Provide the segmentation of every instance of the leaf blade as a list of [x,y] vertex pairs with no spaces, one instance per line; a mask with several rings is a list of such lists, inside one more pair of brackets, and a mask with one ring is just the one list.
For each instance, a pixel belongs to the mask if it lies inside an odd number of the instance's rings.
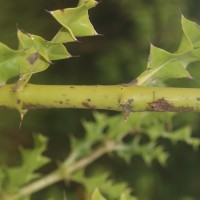
[[183,34],[182,40],[176,53],[172,53],[168,52],[155,46],[151,45],[149,59],[147,65],[147,69],[136,79],[138,80],[137,85],[146,86],[155,85],[156,80],[164,80],[172,78],[185,78],[192,79],[192,77],[188,71],[187,67],[190,63],[195,62],[200,60],[200,30],[199,26],[195,23],[189,20],[182,16],[181,22],[182,26]]

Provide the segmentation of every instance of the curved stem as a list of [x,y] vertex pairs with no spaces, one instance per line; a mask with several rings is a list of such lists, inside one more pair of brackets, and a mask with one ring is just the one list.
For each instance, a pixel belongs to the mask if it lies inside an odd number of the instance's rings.
[[103,146],[95,151],[90,155],[74,163],[73,163],[69,166],[67,166],[64,164],[59,167],[60,168],[56,170],[42,178],[33,182],[21,189],[20,190],[18,193],[6,199],[14,200],[17,200],[23,197],[28,196],[36,192],[53,184],[70,177],[73,173],[79,170],[84,168],[108,152],[113,151],[116,149],[116,145],[113,144],[115,143],[110,143]]

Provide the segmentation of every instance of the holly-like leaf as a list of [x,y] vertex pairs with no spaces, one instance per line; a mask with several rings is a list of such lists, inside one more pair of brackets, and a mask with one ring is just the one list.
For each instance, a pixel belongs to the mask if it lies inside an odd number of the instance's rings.
[[169,139],[172,143],[176,143],[181,141],[186,143],[187,144],[191,146],[195,149],[199,149],[198,148],[200,145],[200,139],[196,137],[194,137],[192,136],[192,132],[191,127],[186,126],[186,127],[181,128],[170,133],[168,133],[164,132],[161,136],[161,137]]
[[138,80],[137,85],[155,85],[157,80],[165,80],[171,78],[187,78],[192,79],[192,78],[187,69],[188,65],[193,62],[200,60],[200,30],[199,26],[195,23],[190,21],[183,16],[181,20],[183,33],[183,38],[177,52],[173,53],[170,53],[153,45],[151,45],[149,58],[146,71],[145,71],[139,76],[137,80]]
[[0,84],[5,84],[8,80],[12,78],[20,75],[20,73],[25,73],[27,66],[29,66],[29,63],[27,59],[27,52],[25,51],[17,50],[13,50],[7,46],[2,43],[0,43]]
[[[75,41],[77,36],[78,37],[95,35],[97,34],[94,28],[89,19],[88,10],[96,5],[96,2],[93,0],[87,0],[83,1],[80,1],[78,6],[74,8],[69,8],[60,10],[50,11],[50,14],[65,28],[62,28],[52,41],[61,42],[66,42]],[[64,34],[66,34],[66,37],[64,37]]]
[[63,27],[62,27],[54,37],[52,40],[52,42],[59,43],[64,43],[77,41],[77,39],[75,37],[67,28]]
[[129,189],[127,184],[124,182],[117,183],[111,180],[108,173],[100,173],[98,172],[92,176],[86,176],[83,171],[81,171],[73,176],[72,179],[77,182],[83,185],[85,189],[87,194],[91,194],[91,193],[94,189],[98,187],[105,196],[109,198],[108,199],[112,200],[113,199],[119,199],[120,195],[124,192],[128,195],[132,194],[131,193],[131,190]]
[[26,65],[24,65],[25,69],[24,71],[20,70],[20,79],[18,82],[18,87],[22,87],[28,82],[32,75],[32,74],[37,73],[43,71],[48,68],[51,62],[51,60],[58,60],[63,59],[71,57],[70,56],[69,52],[66,50],[65,46],[61,43],[57,43],[49,41],[46,40],[39,36],[34,35],[27,33],[21,32],[23,31],[18,30],[17,35],[18,35],[19,45],[19,50],[23,51],[27,51],[26,59],[29,63]]
[[6,169],[2,169],[0,170],[0,174],[4,174],[0,176],[0,177],[4,177],[0,180],[0,187],[5,193],[9,194],[16,193],[21,186],[24,185],[32,180],[33,180],[39,176],[40,175],[34,171],[40,168],[40,167],[45,165],[50,160],[45,157],[42,154],[46,148],[47,143],[47,139],[43,136],[38,134],[35,138],[35,145],[34,149],[29,150],[21,149],[22,159],[22,164],[19,166]]
[[130,162],[131,158],[136,155],[140,155],[144,160],[147,165],[149,165],[151,164],[153,160],[157,160],[160,164],[164,165],[165,164],[168,157],[168,153],[164,150],[162,146],[158,146],[157,147],[156,142],[150,142],[145,144],[141,144],[140,139],[140,137],[136,137],[134,140],[127,144],[122,144],[120,150],[116,152],[121,157],[128,162]]
[[182,17],[182,21],[181,19],[183,31],[185,35],[189,41],[192,47],[195,48],[199,48],[200,46],[200,26],[196,23],[189,20],[183,16]]
[[89,19],[88,10],[96,5],[96,2],[93,0],[80,0],[78,6],[74,8],[70,8],[61,10],[52,11],[50,12],[63,27],[62,27],[51,41],[48,41],[43,38],[39,36],[23,32],[19,29],[17,32],[19,42],[19,46],[18,50],[14,50],[1,43],[0,44],[0,85],[6,84],[8,80],[14,77],[19,77],[17,88],[21,88],[28,82],[32,75],[32,74],[40,72],[48,68],[52,60],[58,60],[67,58],[71,57],[65,46],[61,43],[76,41],[76,37],[83,36],[95,35],[96,33]]
[[96,188],[92,194],[91,199],[92,200],[106,200],[102,195],[99,190],[99,189]]
[[42,56],[46,61],[50,62],[50,60],[56,60],[63,59],[71,57],[70,56],[69,52],[67,51],[64,45],[60,43],[56,43],[51,41],[48,41],[39,36],[30,34],[28,33],[23,33],[22,31],[18,30],[18,34],[19,44],[20,49],[23,49],[32,48],[34,53],[38,52],[38,54]]
[[18,30],[19,46],[19,50],[14,50],[1,43],[0,44],[0,84],[6,84],[7,81],[12,78],[17,76],[20,78],[24,76],[24,75],[31,74],[45,70],[49,65],[49,62],[39,54],[35,47],[33,43],[28,36],[23,33],[19,31]]

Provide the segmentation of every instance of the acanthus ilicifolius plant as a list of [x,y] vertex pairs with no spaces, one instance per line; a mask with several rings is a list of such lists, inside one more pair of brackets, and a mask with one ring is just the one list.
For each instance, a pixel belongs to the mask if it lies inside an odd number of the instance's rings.
[[[72,8],[50,11],[50,14],[63,26],[51,41],[48,41],[39,36],[30,34],[19,30],[17,32],[20,47],[16,50],[11,49],[4,44],[0,43],[0,101],[0,108],[8,108],[17,109],[22,116],[28,111],[32,109],[47,108],[75,108],[98,109],[114,110],[124,112],[125,116],[129,116],[131,112],[140,111],[176,111],[180,112],[187,111],[191,111],[200,112],[200,102],[199,89],[194,89],[161,87],[157,87],[157,82],[172,78],[185,78],[192,79],[186,67],[192,62],[200,60],[200,29],[198,25],[182,16],[181,20],[183,32],[183,36],[178,49],[175,53],[170,53],[151,44],[149,59],[146,70],[135,80],[130,83],[106,86],[94,85],[96,86],[86,86],[64,85],[61,86],[35,85],[28,83],[32,74],[41,72],[49,67],[52,61],[71,57],[69,53],[63,44],[64,43],[76,41],[78,37],[89,36],[97,34],[89,20],[88,14],[88,10],[98,4],[93,0],[81,0],[76,8]],[[14,77],[19,77],[18,81],[12,84],[7,84],[7,81]]]
[[[48,41],[41,37],[18,29],[17,33],[19,44],[17,50],[13,50],[4,44],[0,43],[0,107],[4,108],[17,109],[22,117],[31,109],[50,108],[102,109],[109,110],[122,111],[126,119],[133,112],[144,111],[167,112],[188,112],[192,111],[196,112],[200,112],[200,89],[190,88],[181,88],[159,87],[159,83],[171,78],[184,78],[193,79],[186,67],[191,63],[200,60],[200,29],[198,25],[182,16],[181,20],[183,33],[182,39],[177,51],[174,53],[170,53],[164,50],[151,45],[149,58],[146,70],[138,77],[130,83],[106,86],[97,85],[93,86],[63,85],[34,85],[29,83],[31,76],[47,69],[53,61],[71,57],[64,44],[70,42],[76,42],[78,37],[98,35],[95,30],[89,19],[88,10],[98,5],[94,0],[80,0],[77,7],[51,11],[48,12],[61,24],[61,28],[52,40]],[[138,121],[137,114],[129,119],[125,128],[122,124],[123,119],[119,116],[110,119],[103,115],[99,114],[95,114],[95,119],[97,123],[84,123],[84,127],[87,133],[84,140],[79,141],[72,138],[71,143],[72,149],[75,149],[61,165],[54,171],[48,175],[35,181],[39,177],[34,171],[49,161],[45,157],[41,155],[46,145],[46,139],[41,135],[35,138],[35,150],[30,151],[26,150],[22,150],[22,158],[27,161],[21,167],[7,170],[0,170],[0,198],[3,200],[26,200],[30,199],[30,195],[44,188],[61,180],[69,180],[76,181],[85,185],[86,190],[90,191],[95,181],[91,178],[86,178],[81,170],[106,153],[115,151],[126,160],[129,160],[133,154],[142,154],[146,163],[150,163],[153,159],[157,159],[160,163],[164,163],[168,155],[164,152],[162,147],[156,145],[156,139],[159,137],[160,129],[155,127],[151,130],[147,125],[143,132],[147,131],[155,133],[151,137],[152,141],[149,145],[139,146],[140,139],[135,140],[131,143],[125,145],[123,139],[128,133],[133,132],[131,122],[139,125],[133,128],[140,130],[140,123],[146,123]],[[130,195],[130,191],[125,184],[120,184],[114,187],[112,182],[105,183],[108,178],[108,173],[95,178],[102,182],[101,189],[105,194],[109,187],[113,189],[110,193],[111,199],[116,199],[116,194],[119,198],[118,190],[125,191],[120,198],[122,200],[136,199]],[[183,130],[175,132],[173,136],[164,132],[162,137],[169,138],[175,141],[181,140],[184,136],[188,139],[187,143],[195,146],[199,146],[199,140],[191,139],[187,126]],[[105,199],[96,188],[93,193],[91,199],[94,200]],[[166,125],[164,121],[169,119],[163,113],[162,117],[155,115],[155,119],[162,122],[163,127]],[[18,77],[16,82],[8,84],[8,80]],[[103,143],[95,150],[91,148],[101,142]],[[102,134],[107,130],[108,134]]]

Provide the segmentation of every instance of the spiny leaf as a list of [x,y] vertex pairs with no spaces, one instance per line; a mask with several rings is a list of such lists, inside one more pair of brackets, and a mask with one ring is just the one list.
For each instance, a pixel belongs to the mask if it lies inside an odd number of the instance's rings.
[[106,200],[101,194],[99,190],[96,188],[92,194],[91,199],[92,200]]
[[39,36],[23,32],[19,29],[17,32],[19,43],[19,50],[13,50],[0,42],[0,85],[6,84],[8,80],[14,77],[19,77],[19,79],[17,87],[20,88],[24,86],[29,80],[33,74],[44,70],[48,68],[52,60],[58,60],[68,58],[70,57],[70,54],[62,43],[76,41],[76,37],[80,36],[84,36],[95,35],[96,32],[90,22],[88,14],[88,10],[96,5],[96,2],[93,0],[80,0],[80,1],[77,7],[60,10],[52,11],[50,12],[57,20],[63,26],[60,30],[51,41],[48,41]]
[[[60,10],[50,11],[50,13],[63,27],[52,41],[56,41],[69,42],[75,40],[76,37],[88,36],[95,35],[97,34],[94,28],[89,19],[88,13],[88,9],[95,6],[95,1],[91,0],[86,0],[88,1],[81,1],[78,7],[73,8],[69,8]],[[66,41],[64,41],[63,32],[67,33],[66,37]]]
[[25,35],[18,31],[18,36],[20,43],[20,49],[18,50],[14,50],[1,43],[0,44],[0,84],[4,84],[10,79],[14,77],[21,77],[27,74],[32,74],[46,69],[49,65],[49,64],[45,59],[40,56],[33,46],[33,44],[31,48],[22,48],[24,47],[28,47],[32,44],[30,42]]
[[52,40],[52,42],[59,43],[64,43],[77,41],[77,40],[73,34],[68,29],[64,27],[62,27],[54,37]]
[[168,133],[164,132],[162,135],[163,138],[167,138],[170,139],[171,142],[176,143],[180,141],[182,141],[191,146],[195,149],[197,149],[200,145],[200,139],[198,138],[192,137],[192,131],[190,127],[186,126],[186,127],[181,128],[170,133]]
[[[91,196],[91,200],[106,200],[100,192],[98,188],[95,188],[95,189],[92,194]],[[138,199],[134,197],[129,195],[130,194],[126,194],[125,192],[121,194],[120,199],[121,200],[136,200]]]
[[120,197],[120,200],[137,200],[137,198],[133,196],[132,196],[128,193],[127,192],[123,192]]
[[50,62],[50,60],[55,60],[64,59],[70,57],[70,55],[63,44],[54,42],[48,41],[39,36],[30,34],[28,33],[26,34],[19,30],[18,31],[18,38],[20,43],[19,45],[20,49],[23,48],[23,49],[32,48],[34,52],[38,52],[46,61]]
[[149,59],[146,71],[141,74],[138,78],[137,85],[155,85],[157,80],[163,80],[171,78],[192,78],[187,69],[188,65],[193,62],[200,60],[200,30],[197,24],[188,20],[183,16],[181,20],[182,24],[183,35],[181,43],[176,53],[170,53],[161,49],[151,45]]
[[20,73],[25,73],[26,71],[27,66],[29,66],[29,63],[27,59],[27,52],[25,51],[17,50],[13,50],[8,47],[2,43],[0,43],[0,84],[5,84],[9,79],[20,75]]
[[75,181],[82,184],[86,190],[86,191],[89,195],[97,186],[101,191],[102,193],[106,195],[109,199],[115,199],[119,198],[122,192],[126,192],[127,195],[131,193],[131,192],[126,183],[123,182],[117,183],[113,181],[109,178],[109,173],[100,173],[98,172],[96,173],[92,176],[86,176],[82,170],[81,172],[80,172],[76,174],[72,177],[74,181]]
[[164,150],[162,146],[158,146],[157,147],[156,142],[150,142],[145,144],[141,144],[140,139],[140,137],[136,137],[134,140],[127,144],[122,144],[120,150],[118,151],[117,152],[118,155],[128,162],[130,162],[131,158],[136,155],[140,155],[144,160],[147,165],[149,165],[151,164],[153,160],[157,160],[160,164],[164,165],[168,157],[168,153],[165,151]]
[[45,157],[41,154],[43,153],[45,149],[47,144],[47,139],[43,136],[38,134],[35,138],[35,145],[34,149],[28,150],[21,149],[22,157],[22,164],[19,166],[3,170],[1,170],[1,173],[5,174],[3,179],[1,180],[0,181],[1,188],[3,188],[5,192],[11,194],[17,192],[17,191],[21,186],[38,177],[40,175],[34,171],[36,170],[48,162],[50,161]]
[[94,0],[79,0],[78,6],[80,6],[84,5],[89,9],[96,6],[97,2]]
[[184,33],[187,37],[189,41],[194,48],[199,48],[200,46],[200,26],[198,24],[187,19],[183,16],[182,17],[182,21],[181,19],[183,31]]
[[22,87],[28,82],[32,75],[32,74],[40,72],[48,68],[51,62],[51,60],[55,60],[64,59],[70,57],[70,55],[63,44],[59,43],[55,43],[50,41],[48,41],[39,36],[34,35],[27,33],[21,32],[23,31],[18,30],[17,32],[19,43],[19,50],[27,51],[26,59],[29,63],[26,65],[21,65],[25,67],[26,71],[21,71],[20,69],[20,79],[18,82],[18,87]]

